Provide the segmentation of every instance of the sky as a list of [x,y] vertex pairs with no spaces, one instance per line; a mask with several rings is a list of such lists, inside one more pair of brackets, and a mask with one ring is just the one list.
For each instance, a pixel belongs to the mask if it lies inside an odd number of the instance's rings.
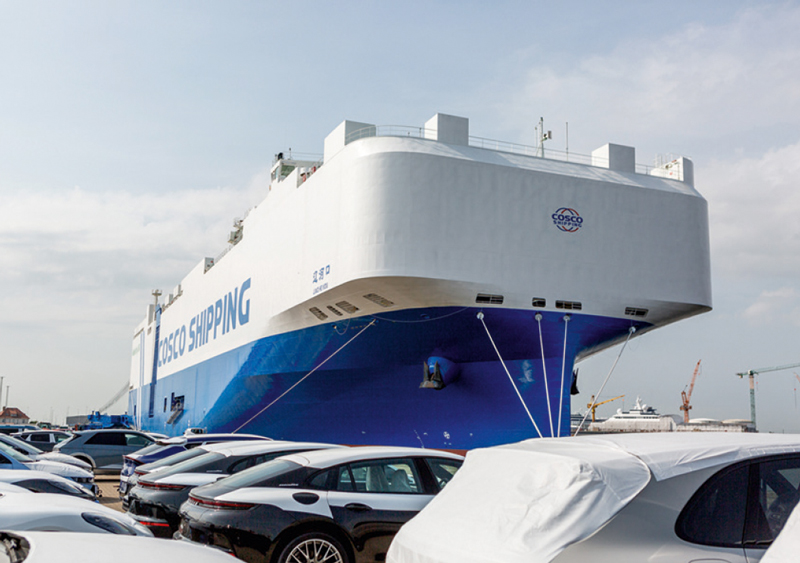
[[[675,415],[698,360],[702,360],[692,399],[692,417],[749,418],[749,384],[734,374],[749,369],[800,363],[800,96],[800,2],[686,1],[661,2],[587,1],[353,1],[246,1],[0,0],[0,376],[4,377],[3,404],[19,407],[34,419],[63,422],[65,417],[102,407],[129,379],[131,338],[155,287],[168,291],[202,258],[223,251],[232,221],[265,197],[273,155],[280,151],[321,154],[323,138],[344,119],[380,124],[420,126],[437,111],[470,118],[471,135],[531,145],[540,116],[554,135],[549,147],[564,150],[569,122],[569,151],[586,154],[609,141],[636,147],[637,162],[652,164],[659,155],[684,155],[695,161],[695,186],[709,202],[713,311],[637,337],[625,348],[601,398],[626,397],[598,408],[603,417],[633,405],[637,396],[661,412]],[[758,375],[756,392],[759,430],[800,433],[799,367]],[[580,411],[599,388],[621,350],[618,346],[582,362],[573,411]],[[123,412],[126,402],[118,401],[109,412]]]

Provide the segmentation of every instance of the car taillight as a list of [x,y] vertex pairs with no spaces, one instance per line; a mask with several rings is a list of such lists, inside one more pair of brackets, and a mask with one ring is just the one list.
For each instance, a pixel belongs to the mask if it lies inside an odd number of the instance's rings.
[[144,488],[154,489],[169,490],[181,490],[187,488],[185,485],[169,484],[146,482],[139,480],[138,485]]
[[225,501],[220,501],[194,496],[191,493],[189,499],[191,503],[208,508],[235,510],[247,510],[254,507],[256,504]]

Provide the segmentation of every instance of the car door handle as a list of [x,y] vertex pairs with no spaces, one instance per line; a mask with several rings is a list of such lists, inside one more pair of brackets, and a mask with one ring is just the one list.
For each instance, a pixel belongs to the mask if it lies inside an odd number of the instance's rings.
[[345,505],[346,509],[357,512],[362,512],[372,510],[370,506],[360,503],[349,503]]

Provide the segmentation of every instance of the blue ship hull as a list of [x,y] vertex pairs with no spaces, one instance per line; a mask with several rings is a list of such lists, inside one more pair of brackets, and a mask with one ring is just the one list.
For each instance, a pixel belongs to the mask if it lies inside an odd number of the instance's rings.
[[[138,405],[136,393],[131,393],[128,413],[140,411],[143,430],[179,435],[188,427],[203,427],[209,432],[242,432],[260,434],[277,439],[321,441],[348,444],[374,444],[466,449],[508,443],[537,436],[568,435],[570,428],[570,391],[574,359],[584,350],[623,339],[632,325],[642,329],[650,325],[632,320],[575,314],[565,324],[564,313],[541,312],[542,352],[536,311],[493,308],[441,308],[404,310],[322,325],[261,339],[164,378],[143,387]],[[420,388],[424,366],[433,357],[445,358],[454,364],[443,389]],[[182,397],[184,410],[176,419],[166,398]],[[496,351],[477,313],[482,312],[489,333],[497,346]],[[506,373],[507,368],[525,405]]]

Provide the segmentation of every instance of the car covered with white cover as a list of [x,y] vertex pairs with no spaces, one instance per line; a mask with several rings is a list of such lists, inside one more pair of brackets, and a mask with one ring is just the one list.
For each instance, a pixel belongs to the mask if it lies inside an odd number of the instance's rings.
[[94,481],[94,474],[73,465],[47,459],[36,460],[3,443],[0,443],[0,470],[33,470],[46,472],[61,476],[71,480],[95,494],[100,492]]
[[34,494],[14,493],[1,493],[0,498],[0,530],[57,531],[61,532],[104,533],[153,537],[151,531],[127,515],[98,503],[71,496],[45,493]]
[[228,555],[216,549],[185,542],[169,541],[150,537],[97,534],[88,539],[86,534],[66,532],[56,533],[49,532],[3,531],[0,535],[0,561],[12,561],[16,563],[142,563],[172,561],[170,562],[213,563],[231,563],[235,560]]
[[0,483],[11,485],[22,490],[39,493],[62,494],[81,498],[92,501],[97,500],[94,492],[68,479],[52,473],[34,470],[8,470],[0,471]]
[[25,441],[15,436],[0,434],[0,442],[9,446],[20,453],[24,454],[36,461],[54,461],[76,466],[86,471],[92,472],[92,466],[84,461],[69,455],[50,451],[46,452]]
[[642,561],[755,563],[781,531],[800,495],[800,435],[709,433],[650,433],[538,439],[468,452],[465,463],[448,486],[395,536],[386,559],[390,563],[471,563],[494,561],[509,563],[607,563],[623,561]]

